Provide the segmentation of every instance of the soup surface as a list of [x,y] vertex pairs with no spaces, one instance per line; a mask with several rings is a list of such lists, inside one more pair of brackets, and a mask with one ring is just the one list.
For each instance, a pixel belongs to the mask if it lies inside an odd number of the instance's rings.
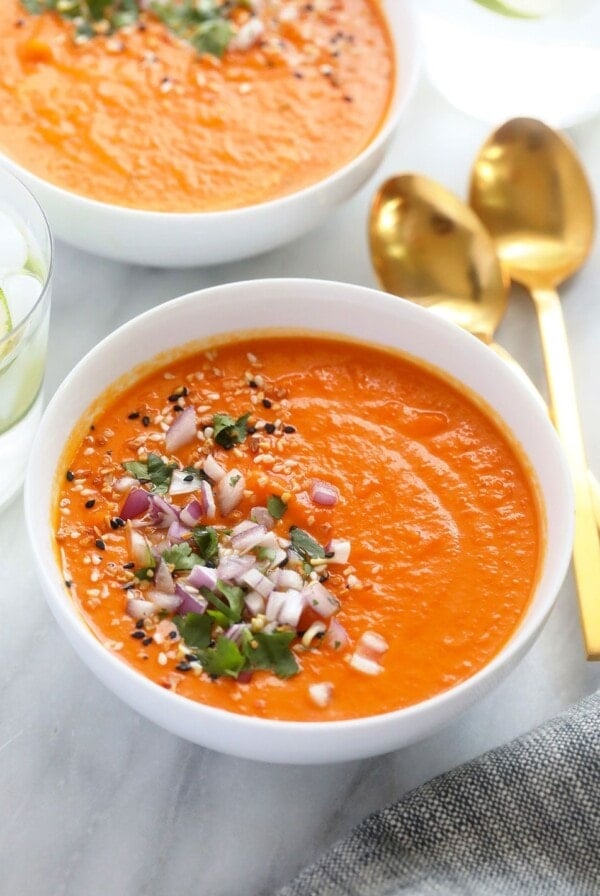
[[125,389],[111,389],[67,448],[57,487],[56,542],[67,588],[93,632],[109,650],[158,684],[200,702],[242,713],[277,719],[330,720],[377,714],[426,700],[474,674],[496,655],[519,624],[537,579],[543,541],[537,494],[518,452],[498,426],[469,397],[431,371],[397,355],[369,346],[313,336],[288,334],[227,343],[179,360]]
[[51,12],[30,16],[19,0],[3,0],[0,16],[0,43],[3,53],[0,75],[0,150],[32,172],[64,188],[101,201],[142,209],[191,212],[236,208],[284,196],[316,182],[354,159],[376,135],[390,104],[395,74],[392,41],[377,0],[265,0],[255,18],[258,23],[241,49],[233,42],[222,57],[199,53],[149,13],[142,13],[139,23],[78,43],[73,38],[73,24]]

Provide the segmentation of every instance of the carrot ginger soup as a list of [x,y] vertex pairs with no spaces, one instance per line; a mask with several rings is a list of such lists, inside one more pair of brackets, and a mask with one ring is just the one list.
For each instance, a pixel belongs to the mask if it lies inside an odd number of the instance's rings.
[[362,344],[303,335],[266,336],[228,343],[179,359],[126,388],[112,388],[89,413],[67,447],[59,474],[55,532],[65,585],[88,625],[106,648],[162,687],[206,704],[274,719],[329,720],[383,713],[429,698],[474,674],[496,655],[519,624],[536,583],[543,545],[543,529],[535,488],[516,447],[474,401],[435,373],[393,353]]
[[0,150],[27,169],[61,187],[104,202],[147,210],[186,212],[232,209],[287,195],[322,179],[355,158],[377,134],[390,104],[395,74],[392,40],[377,0],[265,0],[258,2],[207,0],[199,13],[174,0],[162,4],[163,14],[144,11],[142,3],[106,4],[106,18],[90,21],[69,18],[74,4],[57,4],[55,0],[3,0],[0,16]]

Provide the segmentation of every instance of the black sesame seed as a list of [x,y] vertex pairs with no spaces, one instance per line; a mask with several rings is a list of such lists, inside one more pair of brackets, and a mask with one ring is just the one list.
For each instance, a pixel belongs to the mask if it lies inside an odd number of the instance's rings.
[[75,475],[72,470],[67,470],[66,475],[66,477],[67,481],[71,482],[75,479]]
[[272,403],[268,398],[264,398],[262,401],[262,405],[267,409],[269,409],[272,407]]
[[185,672],[190,670],[192,668],[191,667],[190,663],[186,662],[180,662],[176,667],[177,670]]
[[178,634],[178,632],[176,631],[170,631],[168,635],[169,639],[173,640],[173,639],[177,638]]
[[150,425],[150,419],[148,416],[144,416],[143,418],[142,416],[142,423],[144,427],[146,427]]
[[285,425],[283,428],[283,432],[287,434],[292,434],[296,432],[296,428],[294,426],[290,425]]
[[266,423],[264,428],[267,433],[271,434],[275,432],[275,425],[271,423]]
[[256,434],[256,428],[253,426],[247,426],[246,431],[248,435],[253,435],[255,432]]
[[96,538],[95,544],[98,550],[104,551],[106,547],[105,543],[102,539],[98,538],[97,540]]
[[183,481],[186,482],[190,482],[194,480],[194,475],[190,473],[183,477]]
[[153,643],[153,639],[154,640],[152,636],[148,636],[143,639],[142,643],[144,646],[148,646]]
[[176,403],[173,407],[173,411],[177,413],[182,412],[184,409],[181,405],[177,404]]
[[135,639],[140,640],[145,639],[145,637],[144,632],[138,629],[135,630],[135,631],[131,633],[131,637]]
[[89,500],[85,502],[85,508],[90,509],[94,507],[95,503],[95,499],[89,499]]
[[64,581],[65,586],[70,589],[72,585],[72,583],[70,580],[66,579]]
[[128,419],[133,420],[135,420],[139,418],[140,416],[139,412],[135,411],[136,412],[133,412],[128,415]]
[[135,624],[136,629],[143,629],[144,627],[144,620],[142,619],[138,619]]
[[127,591],[130,590],[135,587],[135,582],[131,581],[133,582],[129,582],[124,585],[123,586],[123,590]]
[[135,567],[135,563],[132,561],[125,564],[123,564],[123,569],[129,570],[134,568]]
[[251,380],[247,383],[249,387],[254,389],[258,388],[258,385],[256,381],[255,380]]
[[187,653],[185,655],[185,660],[190,661],[196,661],[197,659],[196,655],[195,654]]
[[111,518],[110,523],[111,529],[115,530],[124,526],[125,526],[125,521],[119,517],[116,517],[112,519]]

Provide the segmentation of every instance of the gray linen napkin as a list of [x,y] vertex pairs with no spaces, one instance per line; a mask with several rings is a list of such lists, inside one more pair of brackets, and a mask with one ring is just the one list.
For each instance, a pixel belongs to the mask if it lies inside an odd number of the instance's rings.
[[575,705],[536,730],[447,773],[414,790],[396,804],[372,814],[319,861],[278,892],[277,896],[451,896],[598,896],[600,892],[600,692]]

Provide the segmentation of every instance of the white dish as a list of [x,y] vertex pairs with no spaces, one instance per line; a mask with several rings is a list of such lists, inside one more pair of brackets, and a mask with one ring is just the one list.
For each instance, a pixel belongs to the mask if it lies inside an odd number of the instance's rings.
[[[25,490],[26,520],[39,575],[51,610],[79,655],[105,685],[143,715],[176,734],[213,749],[253,759],[295,763],[319,763],[354,759],[391,751],[431,734],[491,690],[515,665],[533,643],[553,605],[569,564],[573,530],[573,496],[569,474],[558,439],[540,402],[523,380],[479,341],[429,311],[375,290],[336,282],[301,280],[266,280],[230,284],[193,293],[156,308],[129,322],[106,338],[79,363],[56,392],[45,413],[32,449]],[[507,645],[486,667],[465,682],[425,702],[387,714],[348,721],[315,723],[281,722],[243,716],[205,706],[160,688],[107,651],[91,632],[65,590],[54,549],[51,520],[56,471],[69,431],[98,394],[132,367],[184,342],[242,330],[275,327],[332,332],[399,349],[436,366],[480,396],[499,416],[521,444],[538,479],[547,517],[546,549],[541,577],[529,610]]]
[[200,213],[170,213],[131,209],[99,202],[65,190],[39,178],[6,156],[0,154],[0,161],[27,185],[46,211],[55,236],[79,248],[120,261],[163,267],[203,266],[237,260],[267,251],[292,240],[320,224],[337,205],[351,197],[374,172],[383,159],[399,119],[414,91],[420,66],[420,48],[415,21],[410,4],[399,0],[383,0],[395,43],[398,73],[394,97],[387,118],[378,134],[365,150],[351,162],[327,178],[305,189],[285,197],[253,206],[220,212]]

